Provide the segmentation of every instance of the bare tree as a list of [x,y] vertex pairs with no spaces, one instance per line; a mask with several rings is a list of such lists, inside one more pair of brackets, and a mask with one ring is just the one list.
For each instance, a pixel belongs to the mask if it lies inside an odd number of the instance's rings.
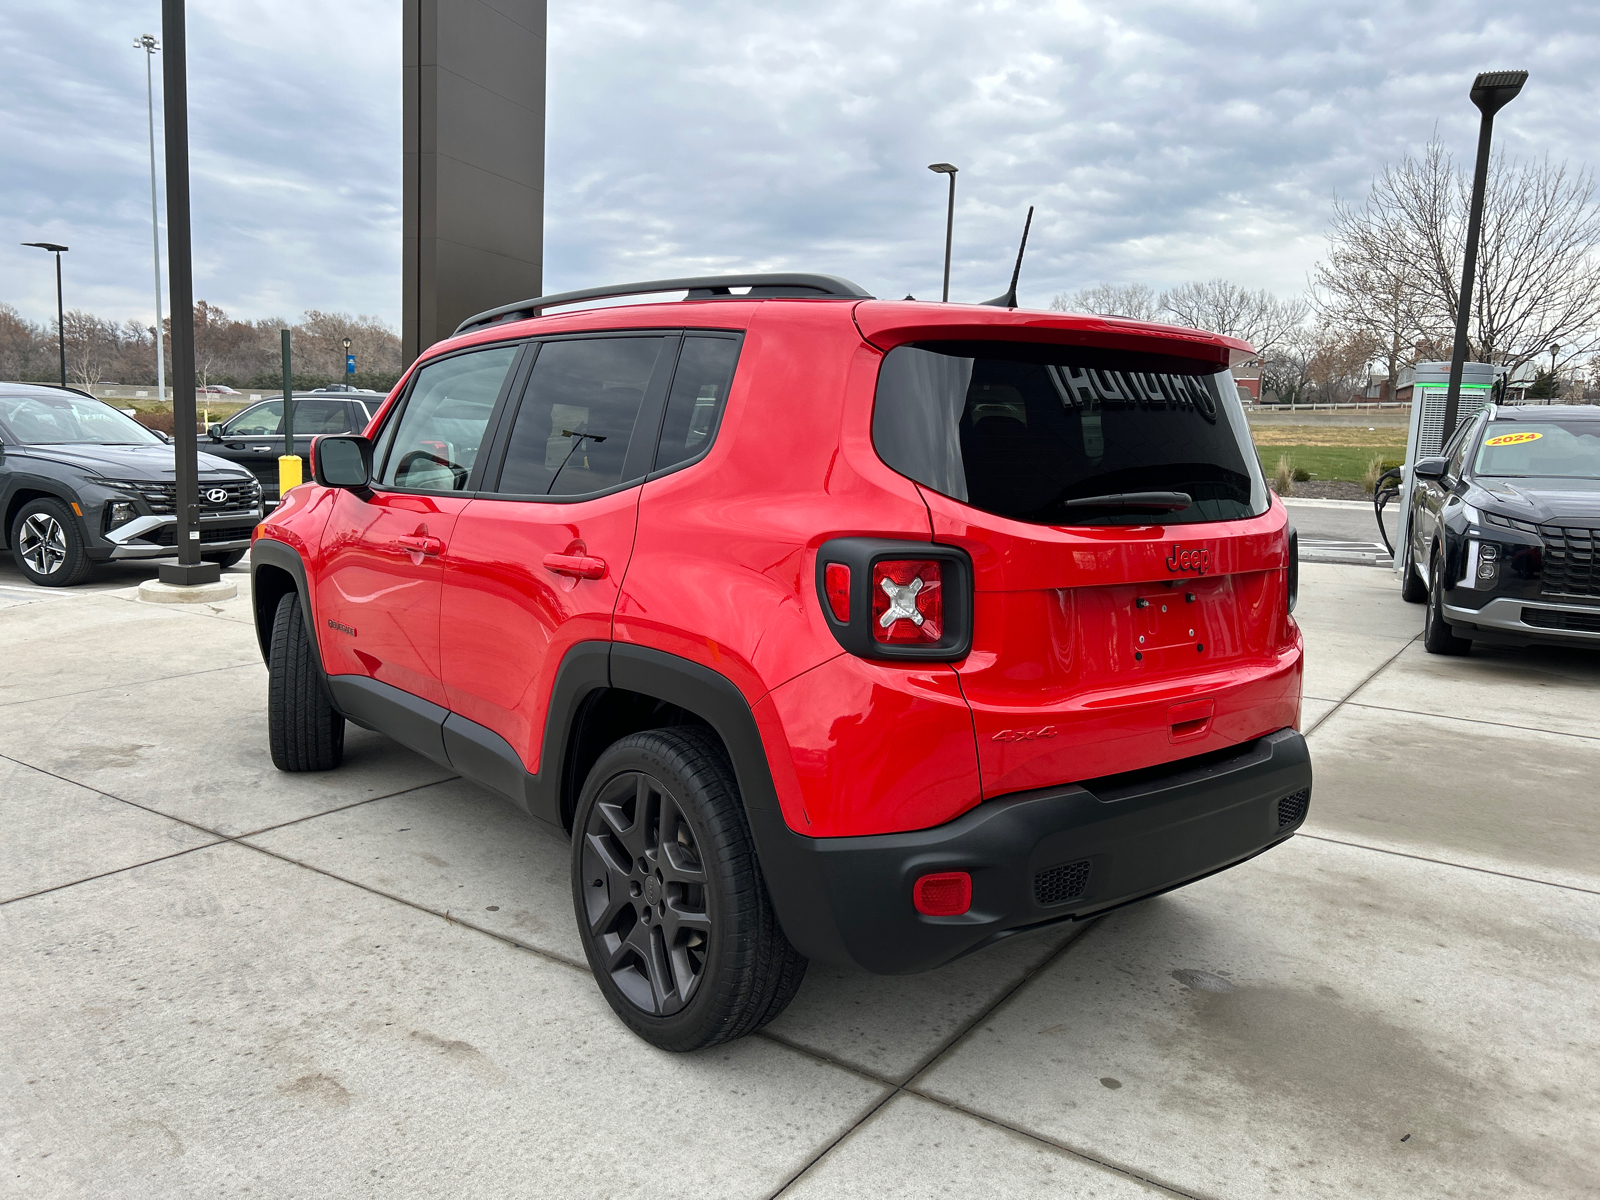
[[1218,278],[1202,282],[1189,282],[1162,294],[1158,300],[1160,308],[1181,324],[1250,341],[1260,355],[1265,356],[1302,324],[1310,308],[1304,299],[1279,300],[1266,290],[1253,291]]
[[42,356],[41,349],[42,329],[27,320],[10,304],[0,303],[0,379],[21,381],[32,377]]
[[1101,282],[1077,292],[1058,294],[1051,302],[1051,310],[1120,316],[1143,321],[1155,322],[1164,321],[1164,316],[1156,291],[1145,285]]
[[[1513,373],[1559,342],[1571,362],[1600,346],[1600,274],[1594,262],[1600,247],[1600,201],[1592,174],[1542,160],[1524,163],[1500,154],[1491,162],[1469,331],[1471,357],[1504,365]],[[1403,359],[1402,345],[1421,339],[1435,355],[1451,343],[1472,183],[1435,137],[1418,157],[1408,156],[1382,171],[1363,206],[1336,203],[1330,238],[1330,258],[1315,274],[1330,317],[1349,327],[1366,329],[1387,353]]]
[[99,383],[105,376],[105,371],[117,356],[120,349],[120,330],[114,322],[97,317],[91,313],[76,309],[66,311],[64,323],[68,378],[84,387]]

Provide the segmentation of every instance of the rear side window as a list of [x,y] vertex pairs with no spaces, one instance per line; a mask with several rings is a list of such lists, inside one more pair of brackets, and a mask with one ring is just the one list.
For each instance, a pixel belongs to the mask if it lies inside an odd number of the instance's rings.
[[512,495],[581,495],[602,491],[622,483],[624,466],[642,404],[656,363],[669,339],[662,337],[627,337],[548,342],[541,346],[514,421],[497,490]]
[[[898,347],[887,355],[880,371],[873,422],[874,445],[886,465],[922,484],[986,512],[1043,525],[1182,524],[1243,518],[1264,513],[1270,502],[1230,372],[1182,357],[1019,343],[927,343]],[[1191,502],[1178,512],[1132,511],[1109,502],[1103,507],[1066,503],[1143,492],[1184,493]]]
[[351,406],[342,401],[318,400],[296,400],[294,404],[294,432],[298,435],[339,434],[359,430],[361,426],[352,423]]
[[518,349],[512,345],[454,355],[428,364],[417,372],[398,422],[390,422],[380,454],[382,465],[377,484],[431,492],[463,491],[481,447],[486,425]]
[[689,335],[684,340],[673,378],[654,464],[656,470],[665,469],[694,458],[708,448],[720,421],[738,357],[740,344],[737,339]]

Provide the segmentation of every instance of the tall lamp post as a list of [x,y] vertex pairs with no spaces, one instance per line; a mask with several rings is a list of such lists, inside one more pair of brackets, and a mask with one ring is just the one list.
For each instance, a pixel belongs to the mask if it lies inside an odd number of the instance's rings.
[[67,383],[64,341],[64,313],[62,287],[62,271],[60,254],[69,250],[68,246],[45,242],[28,242],[21,245],[39,248],[55,254],[56,277],[58,298],[58,340],[60,355],[60,381],[63,388]]
[[352,340],[347,337],[343,339],[344,359],[344,371],[346,387],[348,391],[353,383],[354,365],[350,352],[352,344]]
[[156,37],[145,33],[133,43],[134,49],[141,49],[147,54],[147,106],[149,133],[153,255],[155,295],[155,341],[158,384],[158,399],[165,399],[165,381],[162,320],[160,250],[156,164],[153,112],[153,54],[160,49]]
[[948,303],[953,231],[953,215],[957,167],[948,163],[929,164],[929,171],[948,175],[949,185],[947,216],[947,226],[943,280],[942,301]]
[[1448,441],[1457,423],[1460,387],[1467,350],[1467,338],[1479,242],[1494,115],[1519,94],[1528,76],[1528,71],[1496,71],[1477,74],[1469,96],[1482,114],[1470,207],[1452,358],[1442,426],[1441,445]]
[[1553,343],[1548,347],[1551,358],[1551,377],[1549,402],[1559,398],[1556,376],[1556,359],[1561,346],[1557,343]]

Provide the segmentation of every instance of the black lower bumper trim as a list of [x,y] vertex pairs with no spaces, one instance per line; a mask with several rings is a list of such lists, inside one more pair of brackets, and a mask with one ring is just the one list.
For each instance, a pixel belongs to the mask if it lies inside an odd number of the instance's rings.
[[[811,876],[814,901],[803,921],[785,914],[785,929],[801,949],[835,947],[863,968],[887,975],[929,970],[1021,930],[1087,917],[1194,881],[1252,857],[1285,839],[1302,824],[1309,807],[1311,769],[1305,740],[1290,728],[1228,751],[1157,770],[1022,794],[984,803],[949,824],[918,832],[854,838],[786,838],[784,876]],[[972,908],[959,918],[918,915],[911,901],[913,883],[924,873],[967,870],[974,881]]]

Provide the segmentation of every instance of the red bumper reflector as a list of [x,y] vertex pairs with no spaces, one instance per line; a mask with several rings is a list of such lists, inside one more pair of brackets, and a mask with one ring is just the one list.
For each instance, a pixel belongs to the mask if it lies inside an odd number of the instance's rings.
[[939,642],[943,635],[942,563],[934,560],[884,560],[874,564],[872,570],[872,635],[875,641],[885,644],[923,644]]
[[913,896],[914,906],[919,913],[932,916],[953,916],[965,914],[971,907],[972,887],[970,875],[966,872],[945,872],[922,876],[914,883]]
[[849,566],[839,563],[831,563],[826,565],[824,573],[824,582],[827,601],[835,619],[843,623],[848,623],[850,619],[850,592],[851,572]]

